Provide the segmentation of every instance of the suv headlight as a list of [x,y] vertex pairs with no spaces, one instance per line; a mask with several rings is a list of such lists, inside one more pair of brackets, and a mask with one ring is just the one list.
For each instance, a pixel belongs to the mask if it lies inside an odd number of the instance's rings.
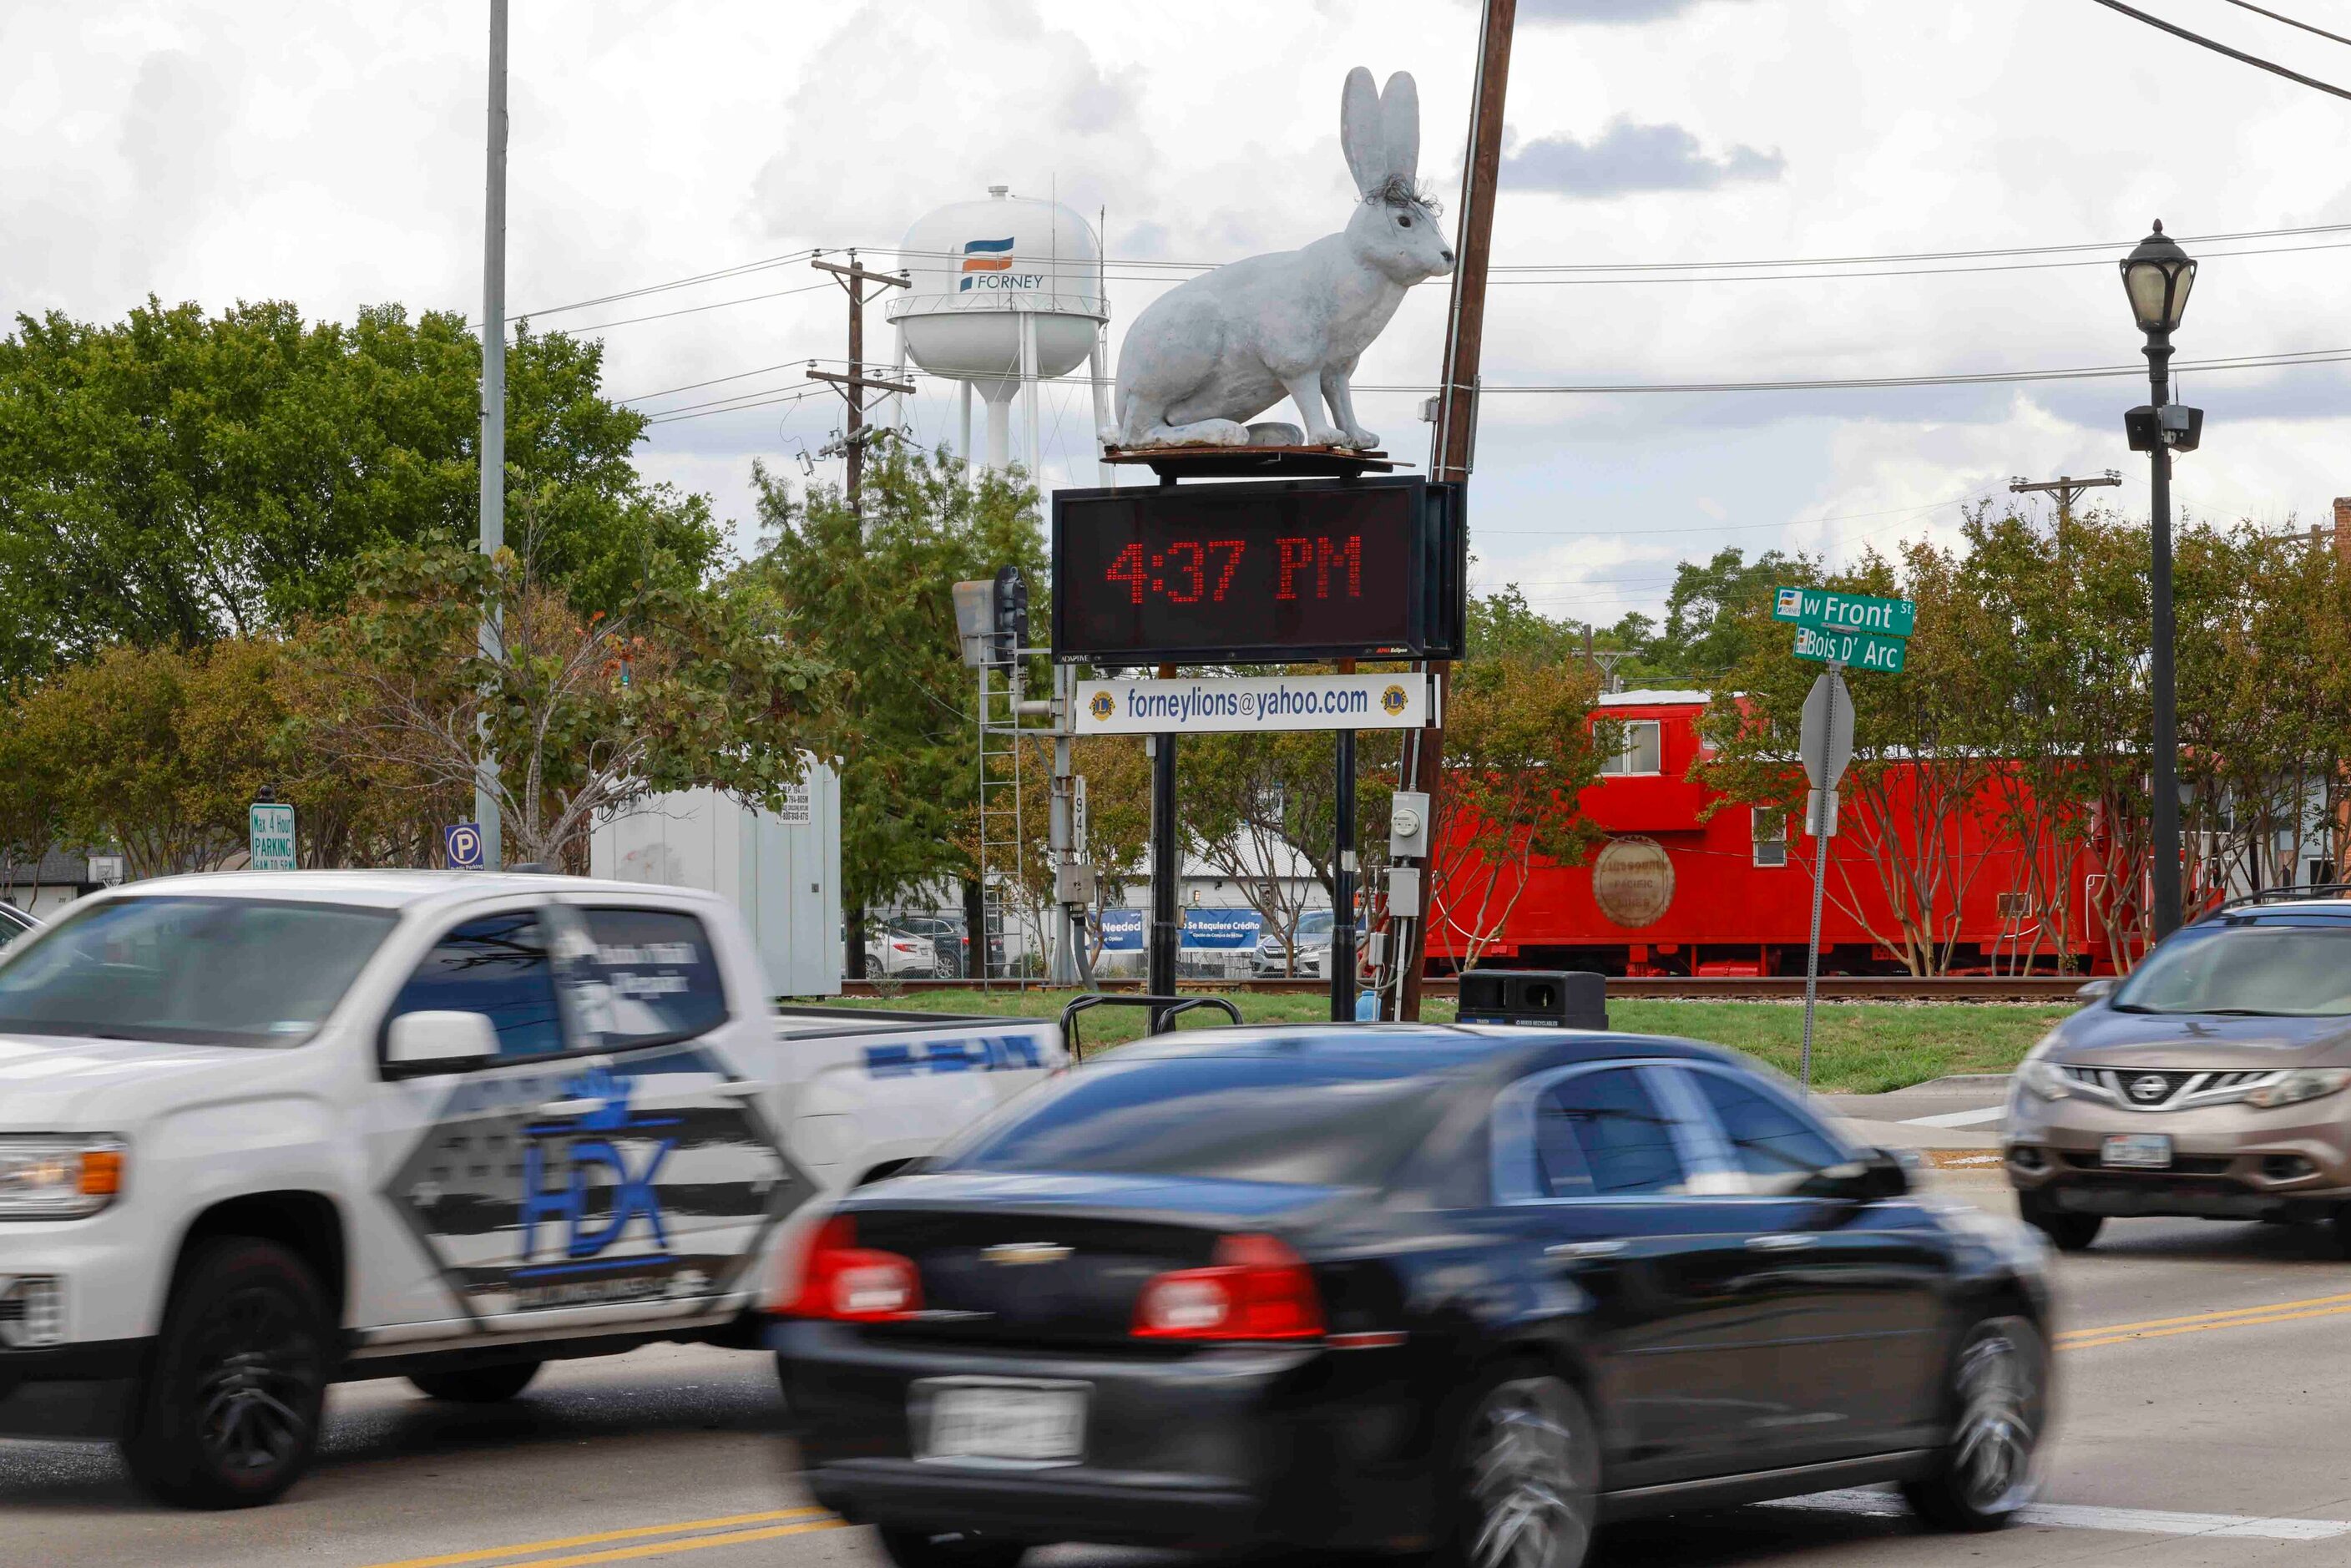
[[127,1151],[122,1140],[108,1135],[0,1134],[0,1219],[69,1219],[92,1216],[110,1205],[123,1189]]
[[2052,1101],[2069,1097],[2074,1092],[2074,1082],[2053,1061],[2038,1057],[2027,1059],[2019,1068],[2016,1080],[2023,1087],[2040,1098]]
[[2262,1108],[2276,1108],[2297,1103],[2339,1092],[2351,1082],[2351,1069],[2301,1069],[2288,1071],[2277,1082],[2253,1089],[2245,1095],[2247,1103]]

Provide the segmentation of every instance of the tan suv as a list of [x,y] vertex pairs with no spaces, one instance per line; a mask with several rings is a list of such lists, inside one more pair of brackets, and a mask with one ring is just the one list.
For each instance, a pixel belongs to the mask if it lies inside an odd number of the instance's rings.
[[2058,1026],[2029,1053],[2016,1073],[2004,1123],[2005,1166],[2023,1216],[2065,1250],[2089,1247],[2108,1217],[2172,1216],[2333,1224],[2336,1240],[2351,1248],[2351,902],[2295,892],[2231,905],[2166,939],[2119,986],[2093,981],[2091,1004]]

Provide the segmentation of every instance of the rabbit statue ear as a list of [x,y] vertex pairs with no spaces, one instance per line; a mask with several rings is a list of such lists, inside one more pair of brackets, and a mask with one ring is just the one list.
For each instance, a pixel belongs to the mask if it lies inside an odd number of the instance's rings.
[[1420,136],[1419,111],[1416,81],[1409,72],[1398,71],[1390,77],[1380,99],[1382,130],[1387,174],[1411,186],[1416,174]]
[[1379,189],[1388,178],[1388,147],[1383,105],[1369,70],[1359,66],[1349,72],[1342,93],[1342,143],[1347,162],[1361,193],[1367,197]]

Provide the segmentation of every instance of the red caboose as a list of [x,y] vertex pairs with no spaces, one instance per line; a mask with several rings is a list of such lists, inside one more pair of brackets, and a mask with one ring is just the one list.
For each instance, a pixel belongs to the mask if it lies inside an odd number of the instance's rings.
[[[1697,727],[1709,693],[1653,690],[1604,695],[1595,716],[1621,726],[1624,744],[1581,798],[1582,810],[1608,834],[1608,842],[1583,866],[1533,865],[1513,906],[1499,914],[1507,892],[1487,904],[1490,932],[1479,931],[1469,885],[1480,878],[1446,874],[1434,888],[1426,953],[1435,967],[1471,962],[1643,975],[1746,976],[1802,974],[1810,919],[1812,846],[1781,813],[1736,803],[1687,777],[1702,748]],[[2078,860],[2061,869],[2045,852],[2038,867],[2007,831],[1988,788],[1973,810],[1954,814],[1956,895],[1947,885],[1939,907],[1958,910],[1957,930],[1938,922],[1952,972],[2053,972],[2062,955],[2073,968],[2113,973],[2106,940],[2093,910],[2098,873]],[[1853,838],[1851,810],[1834,846],[1823,908],[1822,972],[1885,973],[1903,970],[1899,925],[1875,869]],[[1447,835],[1453,845],[1468,837],[1458,821]],[[2048,906],[2060,895],[2067,902],[2055,916]]]

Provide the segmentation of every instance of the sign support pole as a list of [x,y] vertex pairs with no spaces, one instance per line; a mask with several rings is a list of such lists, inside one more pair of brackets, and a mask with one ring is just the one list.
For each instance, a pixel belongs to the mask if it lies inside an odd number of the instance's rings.
[[[1834,780],[1826,788],[1813,791],[1809,804],[1814,843],[1815,862],[1812,899],[1800,1071],[1802,1091],[1809,1095],[1826,864],[1831,852],[1834,794]],[[1826,754],[1834,754],[1839,715],[1838,697],[1842,692],[1842,664],[1833,662],[1828,664],[1827,742]]]
[[[1458,256],[1429,469],[1431,479],[1467,481],[1471,468],[1490,239],[1502,152],[1503,120],[1518,0],[1484,0],[1457,243]],[[1420,1012],[1427,925],[1420,919],[1410,923],[1392,945],[1399,969],[1395,1018],[1416,1022]],[[1444,732],[1441,720],[1408,740],[1409,787],[1437,800],[1441,790]],[[1448,666],[1434,660],[1426,664],[1441,695]]]
[[[1147,945],[1147,991],[1155,997],[1175,995],[1180,931],[1178,906],[1179,854],[1176,841],[1176,737],[1169,732],[1153,737],[1152,909]],[[1164,1026],[1164,1011],[1154,1009],[1151,1030],[1155,1033]]]
[[1356,825],[1356,731],[1342,729],[1335,734],[1335,804],[1333,886],[1333,925],[1330,963],[1331,1021],[1343,1023],[1353,1020],[1356,959],[1354,903],[1358,864]]
[[[508,0],[491,0],[490,19],[485,236],[481,432],[479,446],[479,550],[492,558],[504,547],[506,180],[508,135],[507,87]],[[488,714],[483,713],[480,732],[484,745],[475,767],[475,804],[484,864],[493,872],[503,867],[497,758],[488,745]],[[503,664],[503,638],[496,600],[485,604],[476,644],[485,659]]]

